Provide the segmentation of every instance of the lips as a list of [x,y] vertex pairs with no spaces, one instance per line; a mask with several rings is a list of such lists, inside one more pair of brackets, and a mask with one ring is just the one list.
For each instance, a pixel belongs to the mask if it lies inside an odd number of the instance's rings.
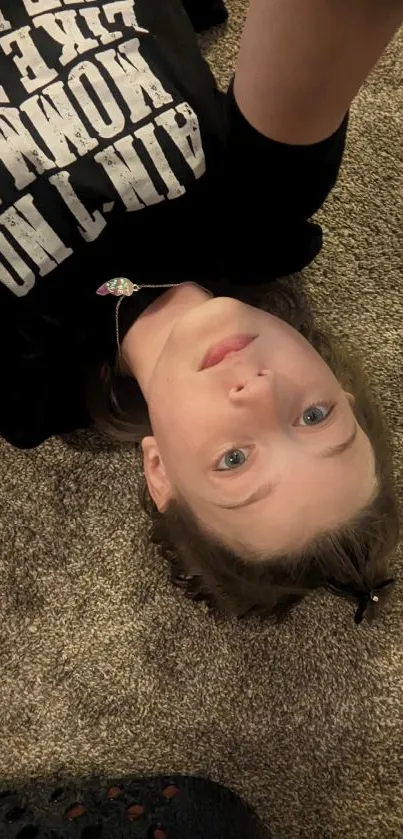
[[254,340],[256,336],[246,335],[240,334],[242,335],[236,335],[226,338],[210,347],[201,364],[200,370],[204,370],[220,363],[228,354],[241,351],[245,348]]

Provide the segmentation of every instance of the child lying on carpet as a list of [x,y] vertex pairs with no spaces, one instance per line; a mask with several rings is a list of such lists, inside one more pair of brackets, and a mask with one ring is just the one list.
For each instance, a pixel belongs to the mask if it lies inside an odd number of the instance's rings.
[[[403,17],[401,1],[252,0],[242,38],[235,77],[226,94],[220,93],[201,54],[187,14],[176,0],[104,1],[6,0],[0,16],[0,87],[1,229],[0,297],[3,386],[0,431],[11,444],[27,448],[90,423],[87,400],[97,423],[128,439],[142,439],[145,475],[155,521],[155,536],[176,559],[180,578],[195,597],[206,595],[218,606],[241,615],[251,610],[279,616],[313,589],[324,586],[358,601],[357,622],[390,586],[386,562],[397,541],[397,514],[381,423],[358,373],[303,317],[290,292],[269,291],[264,309],[246,302],[240,291],[287,275],[307,265],[321,249],[321,228],[310,220],[335,184],[343,153],[349,104]],[[136,382],[147,406],[150,424],[146,433],[134,414]]]

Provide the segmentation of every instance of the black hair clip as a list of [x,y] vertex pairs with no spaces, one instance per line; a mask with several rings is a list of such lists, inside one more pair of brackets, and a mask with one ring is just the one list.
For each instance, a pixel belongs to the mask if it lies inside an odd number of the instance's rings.
[[380,595],[387,590],[393,587],[395,580],[394,578],[388,578],[371,589],[359,590],[352,585],[337,583],[329,583],[326,587],[330,592],[337,596],[346,598],[354,601],[358,601],[358,607],[355,615],[354,620],[357,625],[361,624],[370,606],[379,603]]

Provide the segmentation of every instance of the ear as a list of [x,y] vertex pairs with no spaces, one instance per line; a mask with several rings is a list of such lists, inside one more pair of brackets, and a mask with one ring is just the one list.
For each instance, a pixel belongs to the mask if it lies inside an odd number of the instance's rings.
[[345,395],[352,408],[353,409],[354,409],[356,401],[355,396],[349,392],[345,391]]
[[148,489],[153,500],[159,512],[164,512],[173,495],[172,486],[167,476],[155,437],[150,436],[143,439],[141,443],[143,455],[143,464],[145,477]]

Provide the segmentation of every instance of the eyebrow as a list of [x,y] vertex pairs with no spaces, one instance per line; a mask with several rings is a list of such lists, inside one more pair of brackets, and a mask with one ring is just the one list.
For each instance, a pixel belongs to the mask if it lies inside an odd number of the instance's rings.
[[215,505],[223,509],[236,509],[245,507],[249,506],[257,501],[262,499],[266,497],[272,493],[274,489],[278,482],[271,482],[265,484],[261,486],[256,490],[242,502],[237,502],[229,504],[217,504]]
[[[219,508],[226,509],[237,509],[244,508],[260,500],[269,496],[274,490],[278,482],[269,482],[262,485],[243,501],[230,504],[216,504]],[[338,456],[345,452],[352,447],[357,436],[358,430],[357,424],[355,424],[354,430],[345,441],[341,443],[321,451],[318,457],[323,458],[330,458]]]

